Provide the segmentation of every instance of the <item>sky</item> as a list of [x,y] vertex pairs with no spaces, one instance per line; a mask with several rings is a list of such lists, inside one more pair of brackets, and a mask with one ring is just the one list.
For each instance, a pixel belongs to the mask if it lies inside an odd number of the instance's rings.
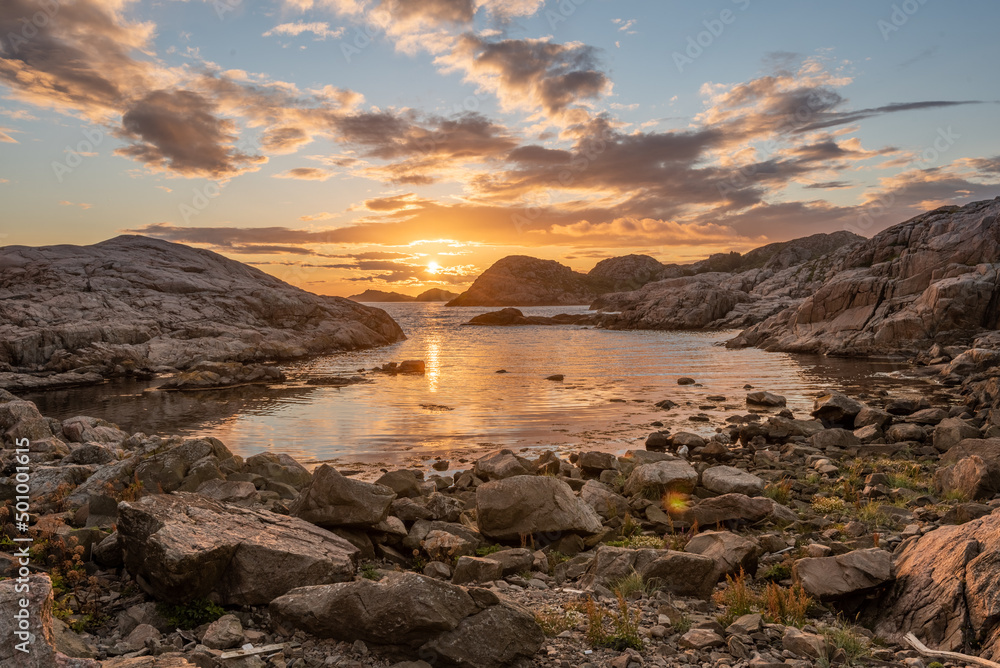
[[848,230],[868,236],[926,210],[1000,196],[999,61],[1000,4],[992,0],[701,1],[546,0],[4,0],[0,5],[0,244],[11,245],[93,244],[120,234],[139,234],[211,249],[317,293],[346,296],[373,288],[415,294],[435,286],[460,291],[499,258],[516,253],[554,259],[584,272],[606,257],[642,252],[665,262],[684,262],[822,232]]

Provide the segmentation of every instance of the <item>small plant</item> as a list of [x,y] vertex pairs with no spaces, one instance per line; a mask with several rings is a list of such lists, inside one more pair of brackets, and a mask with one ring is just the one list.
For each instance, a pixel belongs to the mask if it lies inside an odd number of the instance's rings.
[[502,549],[502,546],[498,544],[494,544],[483,547],[477,548],[475,552],[478,557],[485,557],[491,554],[498,552]]
[[534,613],[535,619],[547,637],[554,637],[567,630],[574,628],[579,622],[581,618],[580,613],[573,610],[565,610],[561,611],[542,611]]
[[608,612],[594,602],[592,597],[588,597],[586,605],[587,630],[586,634],[588,642],[595,647],[606,647],[619,652],[629,648],[641,650],[643,645],[639,634],[640,610],[631,611],[624,596],[618,591],[617,596],[618,612]]
[[796,584],[790,590],[773,583],[769,583],[764,593],[765,615],[771,622],[800,627],[805,624],[808,608],[812,604],[812,600],[800,585]]
[[557,550],[553,550],[547,554],[547,558],[550,574],[553,573],[556,566],[569,560],[571,558]]
[[931,662],[928,666],[928,668],[944,668],[944,666],[941,662],[933,661],[935,662]]
[[880,509],[879,504],[873,501],[868,502],[857,506],[857,513],[859,521],[863,522],[869,529],[873,530],[880,527],[893,527],[896,523],[892,518]]
[[960,490],[954,489],[945,491],[941,496],[942,500],[961,503],[969,501],[969,496]]
[[683,634],[690,630],[693,624],[691,619],[685,614],[680,614],[678,618],[671,623],[673,630],[678,633]]
[[756,575],[759,580],[770,582],[779,582],[790,578],[792,574],[791,566],[787,562],[783,562],[770,565]]
[[363,578],[375,581],[379,581],[382,577],[378,570],[374,565],[370,564],[366,564],[361,567],[361,573]]
[[782,505],[788,505],[791,499],[792,482],[787,478],[775,483],[770,483],[765,487],[764,494],[767,497]]
[[413,549],[412,552],[414,570],[422,572],[427,563],[426,559],[424,558],[419,549]]
[[627,598],[631,598],[634,593],[648,594],[655,590],[655,582],[651,581],[647,581],[637,572],[633,569],[631,573],[611,583],[610,587],[616,594],[620,594]]
[[620,531],[623,537],[626,538],[639,535],[642,531],[641,524],[634,520],[631,515],[627,513],[624,517]]
[[746,575],[742,570],[735,578],[727,576],[727,585],[721,592],[717,592],[714,596],[716,603],[726,608],[726,612],[718,617],[719,623],[726,627],[742,615],[759,612],[771,623],[778,623],[786,625],[802,626],[806,620],[808,610],[813,601],[798,584],[789,589],[782,587],[771,581],[763,591],[756,590],[747,583]]
[[847,506],[843,499],[835,497],[829,497],[815,496],[812,500],[812,506],[815,511],[822,514],[840,515],[846,512]]
[[661,549],[665,546],[665,540],[656,536],[638,535],[629,537],[619,540],[615,540],[606,542],[607,545],[613,547],[620,547],[636,549],[646,548]]
[[723,627],[727,626],[741,616],[755,611],[759,606],[759,597],[748,585],[745,573],[742,568],[736,577],[726,575],[726,587],[721,592],[717,592],[714,596],[716,603],[726,608],[726,612],[718,620]]
[[161,603],[156,606],[161,615],[174,627],[184,629],[192,629],[200,625],[213,622],[225,614],[225,610],[216,604],[206,599],[200,599],[184,604],[177,604]]
[[847,664],[852,665],[859,660],[870,655],[871,651],[871,642],[865,637],[855,631],[854,627],[847,625],[840,625],[822,630],[831,647],[843,649],[847,657]]

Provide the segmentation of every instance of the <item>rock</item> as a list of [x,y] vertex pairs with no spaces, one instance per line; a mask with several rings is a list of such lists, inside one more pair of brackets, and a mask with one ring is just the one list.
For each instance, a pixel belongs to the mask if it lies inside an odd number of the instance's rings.
[[52,621],[53,645],[56,651],[72,658],[92,659],[97,656],[96,649],[79,635],[74,632],[61,620],[54,617]]
[[992,498],[994,494],[1000,492],[1000,463],[993,461],[987,462],[981,457],[977,455],[971,455],[948,467],[940,468],[934,472],[934,488],[940,494],[957,493],[967,500],[983,500]]
[[280,383],[286,380],[285,374],[278,367],[252,364],[245,365],[239,362],[207,362],[203,361],[169,378],[156,388],[165,391],[193,391],[228,388],[254,384],[265,384]]
[[787,403],[786,398],[783,396],[764,391],[757,391],[746,394],[746,404],[749,406],[784,407]]
[[147,237],[127,235],[89,246],[60,245],[36,248],[8,246],[0,250],[0,264],[9,275],[18,275],[16,293],[6,287],[4,324],[0,336],[0,362],[28,375],[43,367],[52,372],[88,369],[104,375],[142,374],[161,366],[185,369],[201,361],[232,361],[249,362],[290,359],[307,355],[391,344],[404,338],[401,328],[383,311],[336,297],[318,296],[292,286],[257,269],[215,253]]
[[485,542],[479,532],[462,524],[440,521],[417,520],[413,525],[406,538],[402,540],[403,547],[409,550],[421,548],[428,535],[435,530],[456,535],[477,548],[483,546]]
[[976,439],[980,437],[980,433],[978,429],[963,419],[955,417],[956,418],[946,418],[937,424],[933,432],[932,441],[935,448],[940,452],[945,452],[962,441],[968,439]]
[[620,548],[600,545],[580,581],[581,588],[592,589],[598,586],[609,587],[633,573],[638,573],[647,582],[652,582],[659,589],[677,596],[693,596],[708,599],[717,581],[713,579],[717,564],[711,557],[669,550]]
[[972,455],[980,456],[985,462],[1000,464],[1000,438],[989,438],[985,439],[966,439],[951,448],[940,457],[940,464],[944,465],[953,464]]
[[213,479],[204,483],[195,491],[199,494],[223,502],[246,506],[251,505],[260,499],[255,486],[249,482],[235,482]]
[[809,441],[813,447],[823,450],[827,450],[833,448],[847,448],[861,444],[861,440],[854,432],[840,428],[832,428],[830,429],[825,429],[810,436]]
[[885,411],[865,405],[855,417],[854,425],[856,429],[867,426],[873,426],[883,431],[885,427],[892,422],[892,415]]
[[424,361],[420,360],[405,360],[400,362],[396,369],[396,373],[403,374],[425,375],[426,371],[426,366]]
[[615,517],[623,518],[629,511],[628,499],[616,493],[608,486],[594,480],[588,480],[580,490],[580,498],[598,513],[604,519]]
[[948,412],[940,408],[926,408],[928,409],[919,410],[911,414],[906,421],[916,424],[933,426],[938,424],[948,417]]
[[[4,612],[0,617],[0,636],[3,640],[0,644],[0,665],[24,668],[51,668],[55,666],[70,666],[74,664],[60,662],[68,661],[67,657],[56,650],[52,611],[53,603],[52,585],[48,575],[28,575],[26,583],[21,583],[21,587],[27,586],[27,591],[17,591],[18,579],[7,579],[0,581],[0,607]],[[81,668],[98,668],[98,662],[85,659],[75,665]],[[24,624],[16,617],[23,611]]]
[[290,506],[289,513],[319,526],[334,527],[373,527],[386,519],[395,494],[390,488],[347,478],[325,463],[314,471],[312,479]]
[[833,557],[798,559],[793,566],[793,579],[809,594],[823,600],[834,600],[853,595],[865,594],[892,581],[893,575],[891,554],[875,547],[870,549],[857,550]]
[[713,559],[716,565],[714,580],[718,581],[727,575],[736,576],[741,570],[751,576],[756,574],[758,566],[758,558],[762,551],[759,545],[748,538],[726,531],[706,531],[694,536],[685,547],[686,552],[707,556]]
[[[532,571],[535,559],[535,555],[528,548],[513,548],[511,549],[504,549],[489,555],[489,558],[500,563],[503,569],[502,574],[504,578],[513,575]],[[546,569],[549,567],[546,562]]]
[[252,456],[246,459],[245,465],[248,472],[262,477],[269,481],[285,484],[299,490],[308,485],[313,476],[304,467],[291,457],[285,454],[277,454],[270,452],[264,452]]
[[782,646],[787,650],[799,656],[814,659],[826,659],[828,652],[826,639],[821,635],[802,631],[792,626],[787,626],[784,631],[782,639]]
[[713,527],[727,522],[742,521],[752,524],[760,522],[774,515],[776,504],[771,499],[764,497],[747,497],[746,495],[732,493],[702,500],[692,506],[671,512],[671,516],[687,524],[692,525],[696,522],[700,528]]
[[510,449],[502,449],[491,453],[476,460],[473,471],[475,476],[483,480],[498,480],[515,476],[524,476],[530,473],[527,463],[519,458]]
[[384,474],[376,480],[375,484],[384,486],[390,489],[396,494],[397,498],[413,498],[423,496],[419,485],[421,481],[413,471],[407,470],[395,470]]
[[463,556],[474,554],[478,544],[477,542],[445,531],[437,530],[430,530],[421,542],[422,547],[432,560],[450,563]]
[[649,434],[645,442],[645,447],[647,451],[660,452],[664,452],[668,450],[671,443],[670,437],[666,434],[658,432],[654,432]]
[[142,623],[136,626],[128,635],[124,640],[125,645],[133,652],[146,649],[147,645],[159,641],[162,637],[161,632],[155,627],[151,625]]
[[219,439],[209,438],[192,439],[142,460],[135,468],[135,478],[142,483],[144,489],[163,493],[175,491],[184,487],[184,491],[195,491],[201,484],[210,479],[220,479],[224,476],[218,468],[219,463],[232,459],[233,455]]
[[257,605],[266,603],[296,586],[340,582],[354,577],[359,551],[344,539],[301,520],[264,511],[223,504],[194,494],[177,493],[170,495],[148,495],[135,502],[124,502],[119,505],[118,535],[126,567],[146,592],[160,600],[179,603],[214,595],[225,605]]
[[763,627],[763,621],[762,616],[758,613],[745,614],[739,617],[725,629],[726,635],[749,635],[760,631]]
[[839,425],[853,429],[855,425],[854,419],[864,407],[861,403],[838,392],[832,392],[817,399],[814,403],[813,417],[831,425]]
[[498,561],[488,558],[483,558],[468,556],[463,556],[458,558],[451,581],[457,585],[475,582],[485,583],[501,579],[503,575],[503,565]]
[[470,595],[475,591],[412,573],[388,573],[378,582],[364,579],[340,584],[298,588],[272,601],[269,607],[272,617],[284,626],[302,630],[319,637],[384,645],[406,646],[414,649],[416,654],[442,657],[448,662],[478,668],[500,668],[535,654],[544,641],[544,635],[531,615],[515,605],[481,590],[482,594]]
[[683,460],[667,460],[636,466],[626,481],[625,494],[629,496],[641,495],[647,498],[659,500],[662,495],[668,492],[672,492],[684,494],[689,493],[693,490],[698,480],[698,474],[692,466]]
[[515,255],[500,259],[478,277],[470,288],[458,297],[448,302],[447,306],[529,306],[589,304],[598,296],[587,277],[555,261]]
[[707,629],[695,628],[687,632],[681,636],[678,642],[681,647],[695,650],[704,651],[712,648],[724,646],[725,642],[724,639],[714,631]]
[[695,379],[688,377],[681,377],[677,379],[677,384],[682,386],[687,385],[692,385],[696,383]]
[[593,534],[602,531],[601,520],[594,510],[575,495],[569,485],[555,478],[544,476],[517,476],[480,485],[476,490],[476,506],[478,527],[482,534],[495,540],[519,540],[523,537],[542,533],[563,532]]
[[939,208],[887,229],[825,259],[828,273],[820,286],[813,288],[803,301],[746,330],[729,346],[754,345],[773,350],[835,354],[861,355],[927,349],[934,342],[964,341],[983,329],[995,329],[1000,243],[998,235],[1000,200],[993,199],[956,207]]
[[896,581],[887,596],[873,605],[869,611],[875,623],[874,630],[886,638],[896,638],[911,631],[927,645],[945,651],[963,651],[972,642],[979,643],[978,656],[993,661],[1000,660],[1000,536],[1000,514],[992,514],[957,526],[943,526],[906,543],[895,560]]
[[904,423],[897,423],[889,427],[886,431],[886,436],[890,443],[911,442],[911,441],[922,442],[927,439],[927,433],[924,427],[916,424]]
[[202,644],[212,649],[222,650],[241,646],[243,639],[243,628],[239,620],[235,615],[226,614],[210,624],[201,640]]
[[683,446],[687,446],[691,450],[698,448],[702,448],[706,446],[707,442],[704,438],[696,434],[685,432],[678,432],[671,437],[671,443],[676,448]]
[[607,452],[589,452],[581,453],[578,463],[578,466],[586,473],[593,475],[597,475],[606,470],[618,470],[618,461],[615,455],[608,453]]
[[716,466],[705,470],[701,476],[701,484],[707,489],[720,495],[732,493],[737,493],[749,496],[762,496],[764,491],[764,481],[756,476],[737,468],[726,466]]

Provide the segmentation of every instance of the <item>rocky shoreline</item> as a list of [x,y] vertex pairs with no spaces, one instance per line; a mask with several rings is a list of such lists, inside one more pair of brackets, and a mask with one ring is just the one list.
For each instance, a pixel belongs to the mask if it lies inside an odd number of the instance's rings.
[[[906,399],[883,392],[853,397],[832,393],[816,397],[812,415],[795,415],[767,388],[748,388],[744,406],[718,423],[711,438],[681,431],[651,431],[643,451],[524,455],[507,450],[488,453],[463,471],[442,460],[426,470],[387,470],[374,482],[359,481],[325,464],[311,472],[286,455],[265,453],[242,459],[217,440],[129,434],[97,418],[48,419],[29,402],[0,391],[2,534],[0,580],[0,609],[14,610],[18,569],[14,537],[32,537],[30,579],[35,642],[30,660],[0,644],[0,663],[33,666],[181,668],[187,666],[293,667],[710,666],[719,668],[826,665],[931,666],[901,638],[910,632],[931,648],[1000,658],[1000,344],[986,335],[968,350],[935,346],[916,360],[936,388],[925,400]],[[15,523],[20,439],[29,439],[30,529],[22,532]],[[3,617],[0,634],[11,638],[11,618]]]

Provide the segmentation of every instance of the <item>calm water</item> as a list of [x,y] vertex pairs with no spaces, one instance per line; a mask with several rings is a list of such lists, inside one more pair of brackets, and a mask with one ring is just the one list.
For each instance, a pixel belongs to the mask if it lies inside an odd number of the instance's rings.
[[[63,419],[75,415],[94,415],[116,423],[129,431],[165,434],[216,435],[234,451],[245,456],[266,450],[289,453],[305,462],[412,464],[439,456],[466,460],[491,447],[624,450],[640,446],[655,419],[671,428],[710,434],[730,415],[744,411],[745,383],[787,396],[790,410],[805,416],[817,391],[831,389],[872,391],[882,388],[901,394],[917,394],[923,389],[892,374],[901,367],[885,362],[865,362],[747,350],[730,351],[719,345],[737,332],[684,333],[670,332],[619,332],[576,327],[527,327],[505,328],[462,327],[468,319],[491,308],[446,308],[441,304],[379,304],[401,324],[409,339],[389,347],[322,357],[288,366],[288,385],[193,393],[143,392],[151,383],[120,383],[29,396],[45,415]],[[311,376],[355,374],[357,370],[404,359],[425,359],[426,376],[389,376],[368,373],[374,383],[335,388],[303,385]],[[586,311],[585,307],[522,308],[526,313],[544,315]],[[667,413],[652,405],[667,397],[682,405]],[[691,422],[687,418],[700,411],[712,417],[710,424]],[[697,379],[697,386],[677,386],[680,375]],[[565,374],[564,382],[544,380],[551,374]],[[726,402],[707,402],[709,395],[725,395]]]

